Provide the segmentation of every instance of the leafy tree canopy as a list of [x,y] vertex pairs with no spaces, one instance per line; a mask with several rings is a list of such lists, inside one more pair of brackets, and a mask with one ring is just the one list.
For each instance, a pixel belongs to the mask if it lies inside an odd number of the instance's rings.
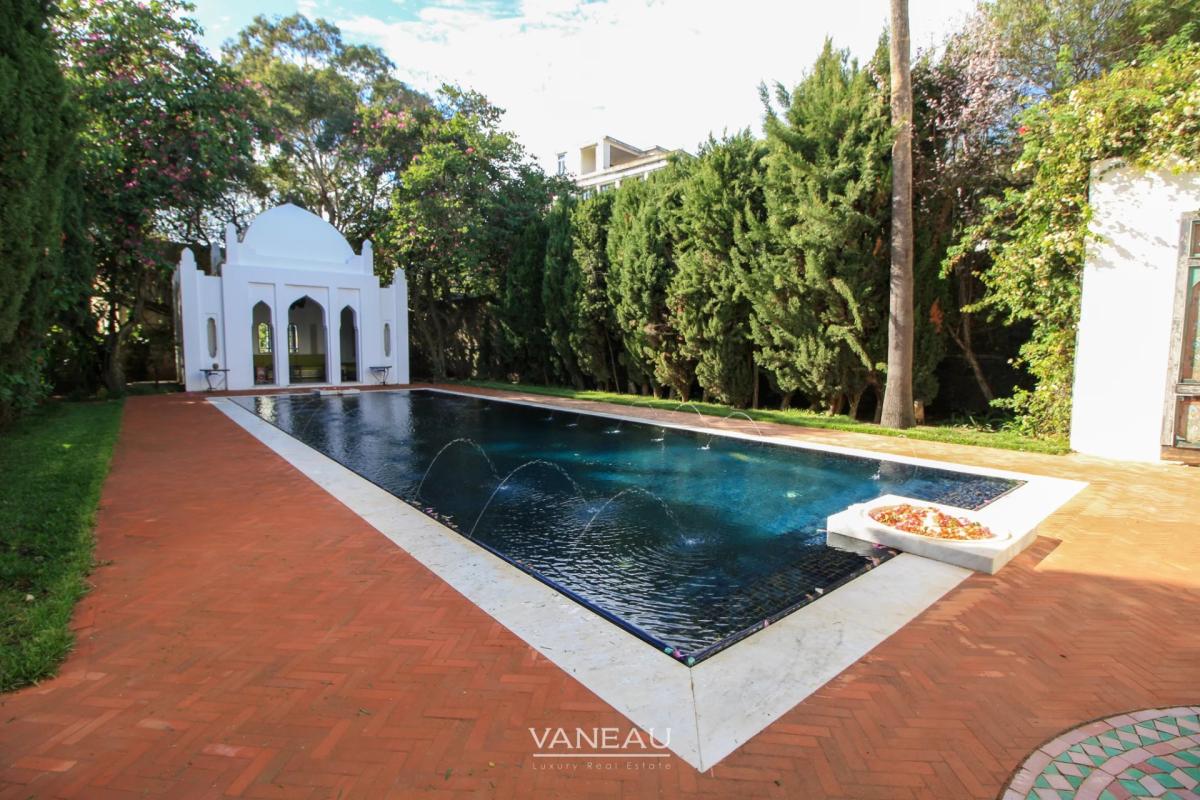
[[122,349],[156,281],[172,267],[162,239],[192,240],[203,227],[205,210],[218,204],[249,166],[256,129],[247,109],[253,104],[253,93],[227,68],[215,61],[199,43],[200,28],[189,15],[193,7],[182,0],[112,0],[69,0],[62,5],[57,33],[67,80],[81,116],[80,151],[87,234],[95,257],[96,275],[93,293],[101,310],[108,384],[111,391],[124,391]]
[[1020,182],[987,205],[987,214],[950,253],[949,264],[980,249],[990,254],[993,264],[982,276],[990,292],[980,305],[1001,312],[1009,319],[1032,323],[1033,336],[1021,349],[1021,359],[1038,382],[1032,391],[1019,391],[1005,403],[1017,411],[1025,432],[1065,436],[1069,426],[1075,335],[1079,318],[1080,280],[1089,234],[1088,186],[1092,164],[1114,158],[1136,165],[1171,169],[1200,168],[1200,44],[1170,44],[1146,60],[1123,67],[1062,92],[1024,113],[1020,130],[1025,146],[1014,168]]
[[480,319],[481,307],[497,303],[503,284],[503,272],[531,215],[549,202],[551,188],[512,135],[500,128],[501,111],[476,93],[444,85],[434,103],[409,115],[383,118],[382,126],[416,131],[416,150],[399,174],[390,198],[389,220],[380,237],[384,252],[407,269],[415,326],[437,378],[447,376],[451,360],[457,359],[460,370],[475,369],[482,335],[465,340],[455,335],[466,319]]
[[990,0],[983,5],[983,14],[990,23],[989,34],[997,45],[1009,74],[1019,81],[1026,92],[1039,97],[1051,94],[1081,81],[1090,80],[1119,65],[1133,60],[1144,47],[1163,43],[1188,27],[1194,29],[1200,18],[1200,3],[1195,0]]
[[273,20],[260,15],[224,48],[224,61],[261,94],[254,111],[274,133],[260,155],[252,188],[273,202],[290,201],[319,214],[353,238],[367,238],[379,224],[395,172],[411,154],[412,135],[404,135],[413,111],[428,106],[428,98],[396,79],[393,64],[378,47],[347,43],[334,23],[297,14]]

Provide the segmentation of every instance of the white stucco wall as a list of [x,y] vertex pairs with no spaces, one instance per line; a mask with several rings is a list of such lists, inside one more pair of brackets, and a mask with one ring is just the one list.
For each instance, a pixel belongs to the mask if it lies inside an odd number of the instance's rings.
[[1117,459],[1141,461],[1160,461],[1162,428],[1168,389],[1175,377],[1168,375],[1180,253],[1181,224],[1185,215],[1200,209],[1200,175],[1151,172],[1106,162],[1093,167],[1090,197],[1093,213],[1091,229],[1102,238],[1090,246],[1084,270],[1074,385],[1071,447],[1079,452]]
[[[289,384],[288,321],[291,304],[307,296],[311,301],[297,319],[302,351],[326,355],[325,384],[340,385],[342,342],[353,335],[357,350],[358,377],[343,383],[374,383],[371,366],[390,365],[389,384],[409,382],[407,296],[403,269],[394,271],[392,286],[382,287],[374,271],[372,247],[365,241],[362,253],[356,255],[340,233],[322,219],[294,206],[286,205],[265,212],[256,218],[241,241],[230,225],[226,237],[226,259],[219,276],[208,276],[198,269],[191,250],[185,251],[176,274],[184,383],[190,392],[209,388],[202,371],[215,365],[228,371],[228,389],[265,388],[254,383],[255,323],[267,317],[259,303],[267,307],[273,334],[274,382],[266,386],[285,387]],[[344,335],[340,328],[341,313],[346,306],[354,311],[355,331]],[[218,328],[217,353],[210,353],[206,328],[211,317]],[[384,342],[385,325],[390,332],[391,347]]]

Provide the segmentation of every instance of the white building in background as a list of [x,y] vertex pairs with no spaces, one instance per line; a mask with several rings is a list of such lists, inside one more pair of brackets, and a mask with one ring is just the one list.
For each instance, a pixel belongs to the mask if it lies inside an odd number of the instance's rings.
[[174,276],[179,373],[188,391],[219,388],[235,390],[299,385],[343,385],[409,382],[407,293],[404,271],[396,269],[389,287],[382,287],[374,272],[371,242],[365,241],[359,255],[328,221],[288,203],[258,215],[240,242],[233,224],[227,225],[224,264],[215,256],[212,276],[199,268],[192,250],[185,249]]
[[1094,166],[1091,179],[1092,232],[1100,238],[1090,246],[1084,269],[1075,368],[1071,445],[1078,452],[1112,458],[1141,461],[1177,460],[1200,461],[1200,174],[1136,169],[1111,160]]
[[611,137],[605,136],[595,142],[586,144],[579,148],[576,154],[562,152],[558,154],[557,172],[561,175],[572,174],[576,185],[585,195],[617,187],[623,181],[633,179],[644,179],[646,175],[667,165],[670,156],[679,151],[666,149],[656,145],[647,149],[638,148]]

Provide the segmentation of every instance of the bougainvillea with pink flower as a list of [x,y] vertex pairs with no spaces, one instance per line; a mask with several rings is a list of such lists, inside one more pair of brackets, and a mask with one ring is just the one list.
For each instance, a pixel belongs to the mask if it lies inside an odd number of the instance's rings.
[[193,6],[180,0],[70,0],[62,5],[56,29],[64,72],[82,117],[80,151],[87,233],[96,267],[92,306],[97,316],[105,366],[105,380],[111,390],[124,390],[123,351],[149,295],[173,265],[169,241],[193,241],[202,234],[204,209],[212,207],[249,164],[257,129],[249,114],[253,95],[231,72],[212,58],[199,42],[201,31],[190,15]]

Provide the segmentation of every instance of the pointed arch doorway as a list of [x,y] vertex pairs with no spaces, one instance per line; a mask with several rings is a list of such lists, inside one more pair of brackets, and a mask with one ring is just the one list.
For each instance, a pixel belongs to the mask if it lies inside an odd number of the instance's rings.
[[253,381],[255,385],[271,385],[275,383],[274,366],[274,333],[271,307],[265,302],[259,301],[252,307],[252,349]]
[[324,383],[328,381],[327,356],[325,341],[325,311],[319,302],[306,295],[291,304],[288,311],[288,355],[289,383]]
[[339,317],[339,337],[341,366],[340,377],[341,382],[359,382],[358,334],[355,310],[348,304],[341,311]]

